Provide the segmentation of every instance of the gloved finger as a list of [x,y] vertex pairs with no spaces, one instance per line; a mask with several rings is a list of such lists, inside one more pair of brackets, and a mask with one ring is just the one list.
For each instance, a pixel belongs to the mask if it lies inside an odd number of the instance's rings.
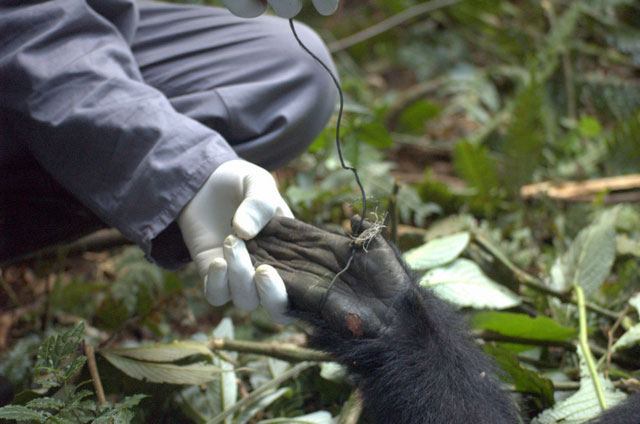
[[266,3],[259,0],[222,0],[223,3],[234,15],[245,18],[251,18],[256,17],[260,15],[265,11],[266,7]]
[[268,265],[261,265],[256,269],[255,276],[255,283],[260,301],[274,322],[282,324],[287,324],[293,321],[294,319],[286,315],[288,304],[288,300],[286,288],[282,279],[276,270],[272,267]]
[[254,283],[254,271],[249,254],[243,241],[235,236],[231,235],[225,239],[223,247],[224,257],[227,263],[227,269],[229,285],[231,297],[235,305],[241,309],[248,311],[257,308],[259,301],[257,290]]
[[312,0],[314,6],[318,12],[322,15],[327,16],[333,14],[336,10],[338,6],[339,0]]
[[255,237],[262,229],[275,215],[277,206],[272,202],[267,201],[260,197],[247,197],[242,201],[235,214],[233,220],[233,227],[237,236],[243,239],[247,240]]
[[231,300],[231,295],[228,282],[227,262],[221,258],[217,258],[210,264],[208,273],[205,279],[204,291],[205,297],[210,304],[214,306],[220,306]]
[[206,250],[205,250],[197,254],[193,259],[196,265],[200,278],[204,281],[209,273],[211,264],[217,259],[223,259],[223,251],[222,246]]
[[275,215],[276,216],[280,216],[288,218],[295,218],[291,210],[284,200],[281,199],[279,203],[276,208]]
[[274,10],[275,13],[279,16],[287,19],[292,18],[298,14],[302,8],[302,0],[267,0],[269,4]]

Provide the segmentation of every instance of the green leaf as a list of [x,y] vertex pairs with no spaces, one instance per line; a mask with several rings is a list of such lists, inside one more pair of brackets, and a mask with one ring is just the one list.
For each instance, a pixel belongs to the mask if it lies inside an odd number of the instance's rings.
[[531,181],[534,172],[541,163],[545,137],[543,118],[544,111],[542,97],[543,90],[540,84],[533,81],[519,93],[514,101],[514,110],[509,124],[506,129],[504,151],[505,156],[502,176],[505,183],[514,193],[518,191],[522,185]]
[[[218,357],[216,357],[213,364],[218,366],[223,370],[228,371],[221,374],[219,381],[214,382],[213,384],[219,384],[220,401],[220,411],[223,411],[229,408],[236,403],[238,395],[236,377],[233,364]],[[234,329],[232,320],[229,318],[224,318],[214,330],[212,334],[214,338],[225,338],[234,339]],[[237,358],[237,353],[231,353],[231,358]]]
[[145,362],[136,360],[105,352],[101,354],[114,366],[129,376],[136,379],[156,383],[185,384],[192,384],[196,385],[205,383],[218,378],[218,374],[224,371],[218,367],[203,362],[199,363],[184,365],[179,365],[163,363]]
[[488,150],[485,146],[473,144],[465,140],[457,143],[454,148],[454,154],[453,165],[458,175],[460,175],[475,192],[474,197],[478,206],[484,209],[486,213],[491,213],[496,209],[498,200],[496,194],[499,187],[495,161],[489,154]]
[[88,358],[84,356],[80,356],[76,358],[66,367],[63,378],[66,382],[70,379],[83,367],[87,359]]
[[467,232],[462,232],[453,235],[432,240],[425,244],[414,249],[407,251],[403,256],[409,267],[415,270],[425,270],[437,267],[448,263],[455,259],[465,250],[469,243],[471,235]]
[[46,416],[25,406],[17,405],[8,405],[0,408],[0,419],[3,419],[19,421],[36,421],[42,423],[46,421]]
[[37,398],[30,401],[25,405],[32,409],[45,409],[57,411],[63,408],[65,404],[62,400],[54,398],[44,397],[40,398]]
[[129,424],[134,417],[134,413],[130,410],[138,405],[142,399],[148,397],[148,395],[142,394],[137,394],[135,395],[126,397],[123,401],[113,404],[107,403],[99,407],[99,412],[100,414],[91,424]]
[[595,117],[588,115],[582,115],[578,123],[578,130],[583,136],[592,138],[598,136],[602,132],[602,128],[600,123]]
[[401,114],[398,119],[399,125],[399,130],[416,134],[424,134],[428,122],[439,115],[441,109],[437,104],[424,100],[418,100],[406,108]]
[[606,211],[589,226],[580,231],[567,252],[557,259],[552,270],[553,286],[562,289],[566,289],[573,284],[578,284],[583,288],[586,297],[594,293],[606,279],[610,272],[616,255],[615,223],[617,207]]
[[360,140],[376,148],[388,148],[393,145],[393,141],[386,127],[379,122],[376,121],[362,122],[357,128],[356,133]]
[[500,368],[508,374],[508,380],[515,385],[516,390],[523,393],[538,395],[542,401],[543,407],[548,407],[554,405],[554,390],[552,381],[550,379],[543,377],[536,372],[530,370],[523,367],[512,352],[502,347],[488,345],[483,349],[493,357]]
[[515,337],[524,337],[532,339],[555,341],[565,341],[573,339],[577,337],[577,329],[569,327],[564,327],[556,323],[553,319],[543,316],[538,316],[534,318],[524,314],[505,312],[488,311],[477,313],[474,317],[471,323],[472,328],[490,330],[502,334]]
[[458,306],[463,307],[505,309],[519,305],[521,301],[519,296],[485,276],[475,263],[466,259],[457,259],[453,262],[445,266],[431,270],[421,279],[420,285],[432,288],[436,295]]
[[175,341],[168,344],[155,344],[129,348],[123,348],[105,349],[101,352],[135,359],[143,361],[158,362],[173,362],[195,355],[202,355],[211,357],[214,355],[205,343],[189,341]]

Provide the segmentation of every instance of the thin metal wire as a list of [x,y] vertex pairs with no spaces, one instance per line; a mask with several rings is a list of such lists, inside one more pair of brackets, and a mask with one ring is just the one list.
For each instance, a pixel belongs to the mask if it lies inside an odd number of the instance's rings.
[[[341,165],[343,169],[351,171],[354,175],[357,184],[361,193],[363,206],[361,218],[357,228],[352,230],[357,236],[361,232],[366,214],[367,200],[364,188],[361,182],[356,168],[345,164],[340,139],[340,132],[342,117],[344,109],[344,96],[339,82],[337,78],[326,64],[309,49],[301,40],[296,32],[293,20],[289,19],[290,28],[295,38],[300,46],[317,62],[325,69],[333,81],[339,93],[339,108],[336,126],[336,145]],[[328,287],[324,295],[319,310],[323,311],[328,295],[340,276],[348,270],[354,258],[357,248],[357,244],[353,243],[351,254],[346,264],[334,277]]]
[[367,201],[364,188],[361,182],[356,168],[345,164],[340,139],[340,131],[344,105],[344,96],[339,82],[337,78],[326,64],[309,49],[301,40],[296,32],[293,20],[289,18],[290,27],[295,38],[300,46],[317,62],[325,69],[333,81],[339,93],[339,108],[336,126],[336,145],[341,165],[343,169],[351,171],[354,175],[357,184],[361,193],[363,206],[361,219],[357,229],[355,229],[355,234],[359,233],[366,215]]

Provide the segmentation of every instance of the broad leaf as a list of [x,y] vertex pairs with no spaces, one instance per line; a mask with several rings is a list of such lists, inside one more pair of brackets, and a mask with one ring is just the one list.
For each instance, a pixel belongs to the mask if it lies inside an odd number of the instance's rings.
[[453,235],[432,240],[425,244],[414,249],[407,251],[403,256],[409,267],[415,270],[425,270],[437,267],[449,263],[460,255],[468,245],[471,235],[467,232],[462,232]]
[[160,362],[171,362],[180,360],[193,355],[199,355],[212,356],[213,354],[209,349],[205,343],[186,341],[177,341],[167,344],[155,344],[129,348],[124,348],[104,349],[103,353],[122,356],[143,361]]
[[[580,348],[577,349],[580,356],[580,372],[581,376],[580,389],[574,394],[568,398],[558,403],[551,409],[545,410],[532,421],[532,424],[553,424],[557,423],[568,424],[580,424],[598,415],[602,412],[596,394],[593,381],[582,355]],[[628,395],[616,389],[610,380],[599,373],[598,375],[607,405],[610,408],[623,401]]]
[[184,365],[179,365],[163,363],[145,362],[116,355],[111,353],[103,352],[103,356],[114,366],[131,377],[140,380],[144,380],[154,383],[184,384],[195,385],[203,384],[218,378],[218,374],[224,372],[221,368],[203,362],[194,364]]
[[552,319],[544,316],[538,316],[534,318],[527,315],[518,313],[489,311],[476,314],[472,321],[471,326],[477,329],[484,329],[494,331],[498,333],[510,336],[553,341],[566,341],[577,337],[577,330],[574,328],[562,326]]
[[592,294],[598,289],[610,272],[616,253],[615,228],[615,221],[617,209],[613,208],[605,212],[590,225],[581,231],[571,245],[568,251],[557,260],[552,270],[553,287],[566,289],[573,284],[579,284],[583,289],[586,296]]
[[487,277],[475,263],[466,259],[457,259],[449,265],[431,270],[420,280],[420,285],[431,287],[437,296],[458,306],[463,307],[503,309],[514,307],[521,303],[520,297]]
[[18,405],[8,405],[0,408],[0,419],[14,420],[19,422],[24,421],[28,421],[45,422],[46,418],[38,412],[24,406]]

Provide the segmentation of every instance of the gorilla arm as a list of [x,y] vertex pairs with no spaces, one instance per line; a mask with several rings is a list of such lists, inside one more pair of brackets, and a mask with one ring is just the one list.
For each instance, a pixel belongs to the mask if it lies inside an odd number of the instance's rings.
[[331,352],[338,361],[347,366],[365,395],[365,405],[377,423],[435,424],[439,423],[511,424],[520,422],[515,405],[496,383],[491,362],[470,338],[456,313],[429,291],[419,287],[400,259],[396,250],[379,235],[372,239],[365,250],[358,248],[348,269],[332,282],[336,274],[344,268],[352,253],[352,238],[329,233],[292,219],[274,218],[257,238],[246,243],[255,263],[272,265],[283,278],[289,295],[291,314],[311,324],[314,329],[310,339],[310,346]]

